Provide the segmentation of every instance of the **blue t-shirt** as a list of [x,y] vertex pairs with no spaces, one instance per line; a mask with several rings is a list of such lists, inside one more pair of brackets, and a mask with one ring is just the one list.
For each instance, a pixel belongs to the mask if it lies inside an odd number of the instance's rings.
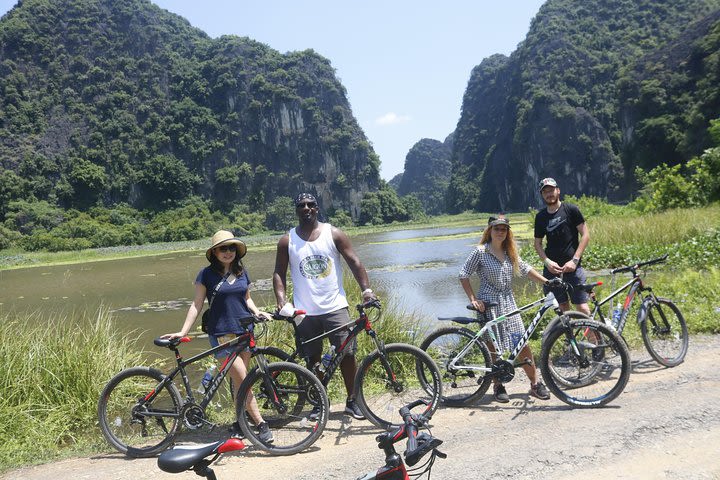
[[[218,336],[231,333],[240,334],[247,332],[241,320],[253,317],[247,306],[245,298],[250,284],[250,280],[247,272],[244,268],[239,277],[231,285],[226,279],[214,295],[210,312],[210,318],[207,328],[209,334]],[[206,267],[199,272],[195,283],[201,283],[206,287],[208,301],[209,301],[217,285],[224,277],[210,267]]]

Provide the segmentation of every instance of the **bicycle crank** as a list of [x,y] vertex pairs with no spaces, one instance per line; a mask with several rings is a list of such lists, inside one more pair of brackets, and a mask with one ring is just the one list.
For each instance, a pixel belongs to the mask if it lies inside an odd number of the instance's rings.
[[510,382],[514,378],[514,374],[515,368],[512,363],[506,360],[497,360],[492,367],[492,375],[497,378],[503,383]]
[[195,430],[207,425],[211,425],[211,423],[206,420],[205,413],[198,405],[192,404],[186,404],[183,408],[182,413],[183,423],[188,429]]

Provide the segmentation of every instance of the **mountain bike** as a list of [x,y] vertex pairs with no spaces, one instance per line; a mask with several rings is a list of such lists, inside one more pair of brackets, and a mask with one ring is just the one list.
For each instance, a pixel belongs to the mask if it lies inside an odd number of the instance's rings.
[[[490,307],[478,317],[451,317],[438,319],[465,325],[477,324],[480,328],[476,331],[463,327],[447,327],[435,330],[420,345],[435,361],[441,369],[445,386],[443,401],[450,406],[466,405],[481,399],[495,378],[504,383],[513,380],[516,366],[532,363],[532,359],[517,359],[546,311],[559,308],[553,292],[571,287],[557,278],[546,283],[552,290],[542,298],[495,318]],[[597,407],[609,403],[623,391],[628,381],[631,369],[629,352],[622,338],[612,329],[578,312],[560,314],[546,329],[540,355],[540,368],[543,379],[549,389],[558,399],[574,407]],[[496,326],[513,316],[537,307],[537,311],[522,336],[513,339],[516,344],[509,353],[503,351],[497,340]],[[604,375],[596,375],[592,381],[581,388],[569,381],[573,378],[584,375],[587,370],[593,370],[599,366]],[[497,355],[494,361],[486,342],[487,338]],[[552,368],[565,382],[558,381],[555,375],[549,374]],[[498,306],[493,302],[485,302],[486,307]]]
[[[616,331],[619,335],[623,333],[633,301],[639,296],[637,292],[649,292],[641,299],[637,317],[644,345],[653,359],[660,364],[667,367],[674,367],[683,362],[687,352],[689,342],[687,325],[683,316],[678,307],[669,299],[656,296],[649,285],[645,283],[638,272],[641,268],[666,261],[668,255],[611,270],[613,277],[611,285],[615,283],[614,276],[619,273],[632,272],[632,278],[602,300],[597,299],[594,288],[603,284],[598,282],[579,285],[574,288],[581,288],[588,293],[593,303],[591,318],[597,319]],[[550,371],[559,382],[565,382],[578,386],[591,382],[595,374],[599,373],[599,366],[596,364],[596,370],[587,370],[583,376],[567,379],[556,371]],[[622,307],[617,318],[607,317],[602,313],[602,307],[608,303],[612,306],[614,298],[628,290]]]
[[294,320],[301,311],[297,310],[287,316],[276,313],[273,317],[280,320],[286,320],[293,326],[295,334],[295,351],[286,355],[287,361],[296,361],[301,357],[315,372],[320,368],[320,364],[312,365],[304,347],[310,343],[324,338],[341,329],[349,329],[347,338],[332,355],[322,375],[322,383],[326,388],[342,360],[348,344],[364,330],[372,339],[376,349],[363,359],[358,367],[355,379],[355,396],[357,404],[367,419],[376,426],[386,429],[393,425],[402,424],[402,418],[398,416],[399,407],[417,400],[422,400],[426,407],[424,413],[432,414],[438,407],[442,392],[442,384],[439,370],[431,358],[417,346],[401,343],[385,344],[379,339],[366,310],[373,310],[378,313],[372,321],[379,319],[382,307],[377,299],[364,304],[356,306],[359,316],[346,324],[310,339],[303,339],[298,333],[298,327]]
[[[261,351],[256,348],[254,334],[250,331],[227,342],[184,360],[178,349],[179,344],[190,342],[190,337],[169,339],[155,338],[154,345],[168,348],[174,353],[177,366],[167,375],[152,367],[135,367],[124,370],[111,379],[101,393],[98,405],[98,416],[101,429],[108,442],[119,451],[131,457],[144,457],[156,455],[170,446],[182,427],[193,430],[216,426],[207,419],[206,410],[240,352],[249,347],[258,365],[250,371],[238,389],[236,397],[236,413],[244,412],[254,397],[261,415],[273,432],[273,440],[262,440],[247,414],[238,415],[238,423],[244,435],[259,449],[278,455],[286,455],[298,452],[312,445],[321,434],[327,421],[329,402],[325,390],[315,375],[300,365],[284,362],[268,363]],[[187,366],[229,347],[231,352],[211,380],[201,398],[197,400],[186,371]],[[184,398],[173,381],[180,378],[185,393]],[[310,412],[314,409],[318,410],[311,420]]]
[[245,448],[244,442],[237,438],[232,438],[222,441],[217,441],[209,444],[188,446],[177,446],[161,453],[157,462],[160,469],[169,473],[181,473],[185,471],[192,470],[199,476],[207,478],[209,480],[217,480],[215,473],[210,467],[222,454],[241,450]]
[[[370,472],[363,476],[357,478],[357,480],[409,480],[410,476],[418,477],[427,472],[429,478],[432,467],[436,458],[447,458],[445,454],[436,449],[443,441],[434,437],[428,432],[418,434],[418,430],[427,426],[431,417],[427,414],[412,414],[410,410],[424,403],[420,399],[400,408],[399,415],[403,420],[403,424],[376,437],[376,441],[385,454],[385,465],[376,471]],[[404,463],[401,457],[396,451],[393,445],[407,438]],[[406,465],[411,467],[415,465],[428,453],[432,453],[427,462],[415,469],[407,470]]]

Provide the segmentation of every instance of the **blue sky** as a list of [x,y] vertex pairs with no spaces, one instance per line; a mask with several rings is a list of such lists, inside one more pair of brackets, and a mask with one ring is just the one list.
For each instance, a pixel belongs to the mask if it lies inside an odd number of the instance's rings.
[[[151,0],[158,6],[184,17],[193,25],[214,37],[229,34],[249,37],[282,52],[311,48],[331,61],[338,77],[347,90],[354,115],[381,159],[381,176],[387,180],[403,170],[406,153],[421,137],[442,140],[453,131],[459,118],[462,99],[471,70],[485,58],[496,53],[510,54],[525,37],[531,21],[545,0],[452,0],[445,2],[421,0],[369,0],[352,2],[339,0],[271,0],[250,2],[241,0]],[[0,0],[0,14],[14,7],[15,1]]]

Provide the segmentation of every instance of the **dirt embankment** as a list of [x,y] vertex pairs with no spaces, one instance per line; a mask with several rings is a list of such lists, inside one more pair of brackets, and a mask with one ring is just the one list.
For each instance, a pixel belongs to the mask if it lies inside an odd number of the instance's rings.
[[[507,404],[492,403],[488,395],[481,405],[470,408],[455,409],[441,408],[433,419],[433,434],[446,442],[441,448],[449,458],[435,462],[432,478],[451,480],[471,478],[488,479],[668,479],[691,480],[720,479],[720,336],[692,338],[686,362],[673,369],[660,368],[643,352],[633,352],[633,374],[624,393],[605,409],[573,410],[558,400],[541,401],[527,396],[527,380],[521,374],[507,387],[512,401]],[[288,457],[269,457],[250,449],[226,456],[214,467],[219,479],[285,480],[354,479],[383,464],[383,456],[373,440],[379,431],[364,421],[352,421],[334,408],[323,436],[312,451]],[[192,472],[175,475],[160,472],[154,459],[128,460],[117,453],[86,458],[81,458],[8,472],[2,479],[49,480],[106,479],[118,480],[145,479],[189,480],[199,478]]]

